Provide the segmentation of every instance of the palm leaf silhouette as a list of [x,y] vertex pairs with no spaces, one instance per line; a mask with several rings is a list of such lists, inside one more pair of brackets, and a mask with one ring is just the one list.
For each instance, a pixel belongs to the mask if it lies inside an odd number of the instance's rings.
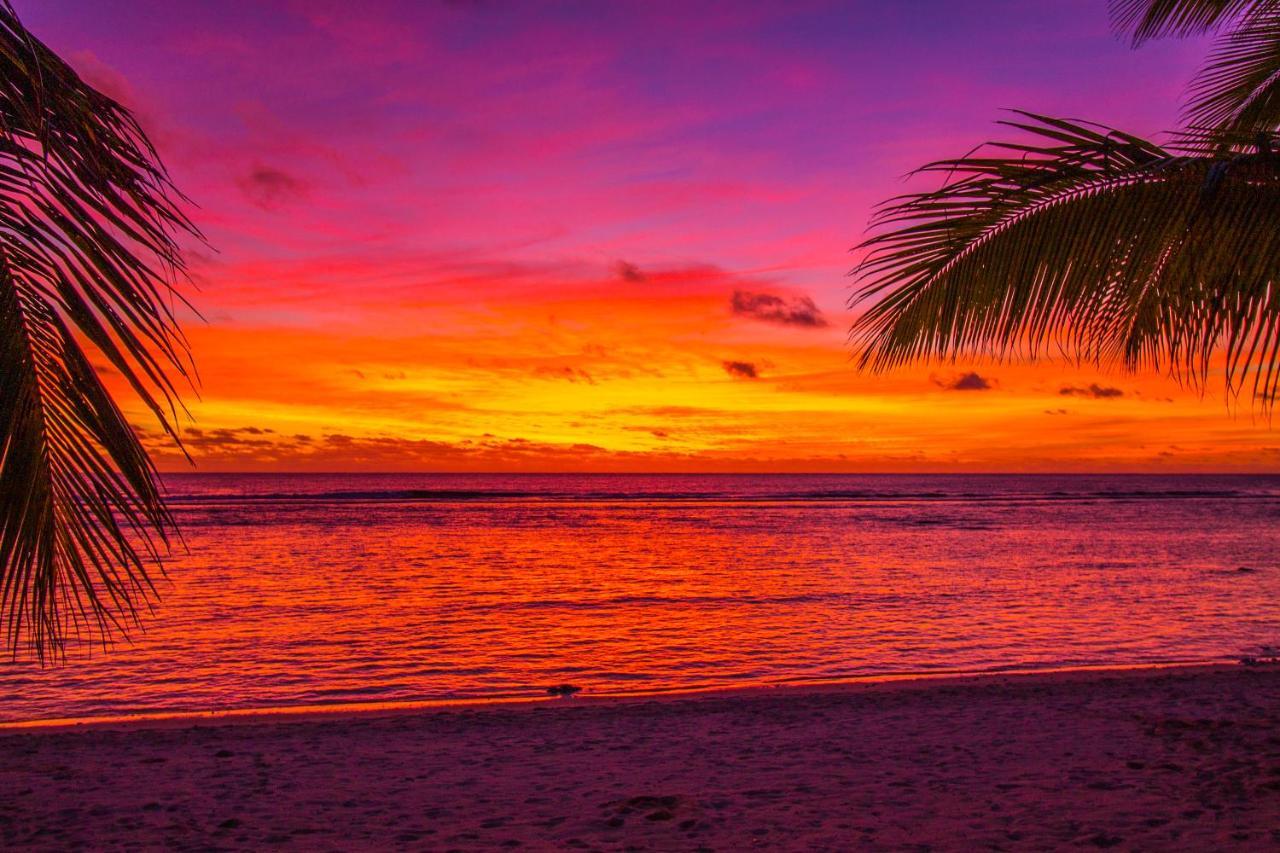
[[1136,45],[1150,39],[1171,36],[1181,37],[1200,34],[1219,26],[1240,14],[1260,4],[1255,0],[1111,0],[1112,18],[1118,30],[1129,35]]
[[1131,37],[1136,45],[1153,38],[1215,32],[1215,38],[1209,57],[1190,84],[1185,117],[1188,124],[1204,131],[1218,130],[1232,134],[1280,129],[1280,0],[1112,0],[1113,19],[1118,29]]
[[123,377],[176,442],[175,408],[180,406],[170,375],[191,376],[187,346],[175,322],[175,283],[185,271],[176,235],[197,233],[175,202],[178,197],[143,131],[126,109],[92,88],[23,26],[7,1],[0,4],[0,614],[13,655],[26,648],[42,659],[63,656],[69,636],[103,642],[135,620],[154,595],[153,571],[175,531],[150,462],[137,436],[104,386],[92,362],[99,359]]
[[990,144],[966,157],[927,165],[920,171],[945,175],[941,188],[889,200],[872,220],[878,231],[858,247],[868,253],[855,272],[861,282],[853,304],[870,303],[851,331],[860,366],[878,371],[916,360],[951,360],[962,354],[1035,357],[1049,352],[1091,362],[1118,361],[1129,367],[1154,366],[1196,383],[1209,377],[1212,355],[1222,347],[1229,388],[1248,382],[1256,399],[1267,404],[1277,391],[1280,303],[1272,285],[1280,266],[1280,165],[1266,146],[1258,151],[1220,137],[1216,154],[1200,155],[1200,136],[1188,136],[1175,151],[1110,128],[1025,113],[1004,124],[1021,132],[1022,139]]
[[1280,262],[1280,161],[1272,154],[1280,121],[1280,0],[1112,0],[1113,21],[1136,45],[1155,37],[1217,33],[1211,56],[1190,86],[1186,129],[1168,147],[1101,125],[1022,112],[1005,124],[1020,132],[1020,138],[988,144],[965,157],[933,163],[919,171],[945,175],[939,189],[890,199],[873,217],[874,234],[857,248],[867,253],[854,273],[859,283],[850,304],[869,306],[850,332],[861,367],[880,370],[917,359],[954,359],[964,353],[998,358],[1056,353],[1076,360],[1156,367],[1199,386],[1217,369],[1212,360],[1220,352],[1228,390],[1248,389],[1256,402],[1269,409],[1280,384],[1280,307],[1273,292]]

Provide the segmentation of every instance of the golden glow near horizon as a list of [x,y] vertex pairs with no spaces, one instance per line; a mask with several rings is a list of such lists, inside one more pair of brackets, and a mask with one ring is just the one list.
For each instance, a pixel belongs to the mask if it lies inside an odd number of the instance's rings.
[[[578,296],[424,310],[421,331],[415,331],[411,307],[387,306],[380,336],[359,327],[299,328],[189,325],[205,388],[216,390],[191,405],[195,418],[184,435],[199,470],[680,471],[1267,470],[1280,442],[1247,408],[1230,412],[1219,387],[1201,396],[1162,377],[1070,368],[1060,363],[927,365],[876,377],[856,372],[844,344],[845,315],[822,314],[827,326],[785,324],[736,313],[723,288],[673,280],[664,283],[607,281]],[[153,438],[164,471],[191,470],[182,458]]]
[[[1073,369],[1059,364],[921,366],[878,377],[857,374],[846,348],[849,253],[876,203],[903,190],[902,176],[923,162],[964,152],[991,134],[1002,107],[1027,107],[1152,133],[1176,123],[1179,93],[1205,49],[1196,40],[1164,42],[1135,53],[1109,32],[1105,9],[1012,5],[997,19],[967,13],[962,4],[933,4],[928,30],[890,4],[771,5],[683,11],[675,28],[657,3],[595,10],[392,3],[356,8],[333,4],[254,4],[229,17],[207,3],[99,7],[23,4],[27,22],[94,84],[133,108],[155,141],[210,245],[192,247],[193,301],[208,320],[185,322],[203,381],[185,439],[199,470],[773,471],[1274,470],[1280,438],[1246,408],[1232,415],[1219,387],[1202,398],[1162,378]],[[166,471],[190,470],[136,405],[129,410]]]

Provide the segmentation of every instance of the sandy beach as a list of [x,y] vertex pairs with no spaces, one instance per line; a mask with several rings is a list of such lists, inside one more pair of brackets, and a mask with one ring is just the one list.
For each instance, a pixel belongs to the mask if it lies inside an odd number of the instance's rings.
[[567,700],[523,706],[117,725],[7,732],[0,739],[0,839],[6,848],[64,849],[113,847],[355,849],[398,848],[654,849],[1046,849],[1072,845],[1125,849],[1275,849],[1280,835],[1280,670],[1236,666],[945,679],[633,700]]

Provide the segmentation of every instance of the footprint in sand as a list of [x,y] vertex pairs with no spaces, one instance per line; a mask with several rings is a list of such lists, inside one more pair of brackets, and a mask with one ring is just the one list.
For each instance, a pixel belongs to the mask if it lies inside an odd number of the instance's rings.
[[[614,828],[624,826],[627,817],[633,814],[642,813],[646,821],[661,822],[674,820],[682,799],[673,795],[639,795],[623,800],[613,801],[604,804],[605,811],[614,811],[613,815],[606,820],[607,825]],[[697,822],[686,820],[679,825],[684,829],[690,828]]]

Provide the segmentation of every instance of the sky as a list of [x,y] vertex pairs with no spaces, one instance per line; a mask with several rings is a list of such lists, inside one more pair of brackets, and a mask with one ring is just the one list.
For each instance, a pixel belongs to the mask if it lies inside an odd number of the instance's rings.
[[[995,138],[1004,109],[1023,108],[1156,134],[1176,126],[1180,94],[1206,47],[1200,40],[1156,42],[1134,51],[1110,31],[1106,0],[835,2],[403,2],[14,0],[23,21],[91,83],[133,110],[153,140],[208,242],[189,247],[196,316],[183,320],[201,376],[183,436],[198,471],[1276,471],[1280,434],[1216,385],[1203,394],[1161,377],[1052,362],[924,364],[873,377],[854,369],[847,341],[855,247],[877,201],[922,185],[905,178],[912,168]],[[192,470],[145,413],[108,375],[163,471]]]

